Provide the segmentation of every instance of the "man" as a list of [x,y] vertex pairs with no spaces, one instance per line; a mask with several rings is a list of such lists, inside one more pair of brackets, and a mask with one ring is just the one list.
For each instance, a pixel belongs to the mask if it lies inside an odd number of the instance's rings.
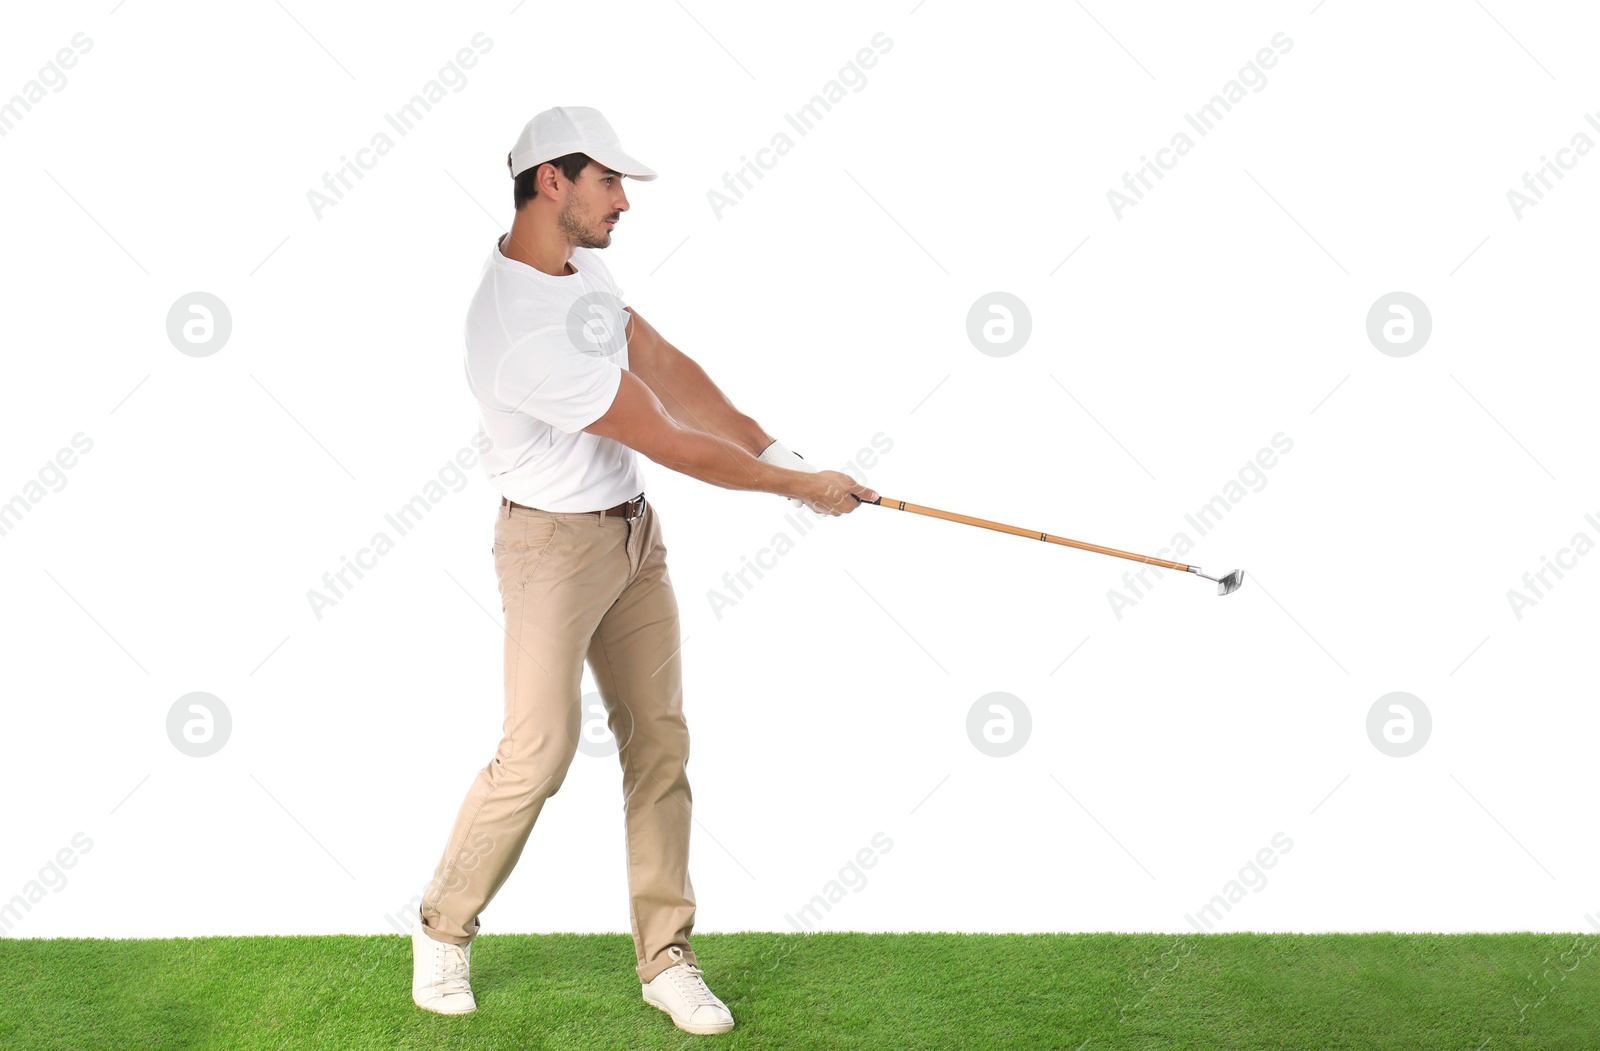
[[782,494],[820,514],[841,515],[878,496],[842,472],[818,471],[737,410],[705,373],[628,306],[596,251],[611,245],[612,229],[629,206],[622,179],[652,180],[657,174],[624,152],[607,121],[591,107],[559,107],[533,117],[508,156],[517,215],[488,258],[467,318],[465,368],[490,445],[481,462],[501,497],[492,547],[505,615],[505,721],[499,749],[471,784],[414,924],[413,999],[426,1010],[455,1015],[477,1008],[469,983],[470,944],[479,931],[479,914],[511,874],[546,799],[556,794],[577,748],[582,667],[586,659],[599,687],[622,765],[632,933],[643,997],[690,1034],[724,1033],[735,1025],[730,1011],[707,987],[689,941],[696,905],[688,870],[691,795],[685,769],[690,747],[682,705],[679,622],[659,520],[644,496],[638,455],[719,487]]

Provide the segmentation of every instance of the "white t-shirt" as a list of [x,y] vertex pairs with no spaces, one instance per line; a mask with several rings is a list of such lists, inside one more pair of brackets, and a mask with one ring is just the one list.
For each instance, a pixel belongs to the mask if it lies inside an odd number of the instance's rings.
[[577,273],[555,277],[504,255],[496,242],[486,263],[466,317],[464,364],[469,387],[480,404],[481,428],[491,447],[480,459],[491,485],[513,502],[552,511],[577,512],[605,509],[637,496],[645,488],[636,452],[622,443],[582,431],[610,408],[628,364],[624,302],[611,274],[593,250],[575,246],[569,261]]

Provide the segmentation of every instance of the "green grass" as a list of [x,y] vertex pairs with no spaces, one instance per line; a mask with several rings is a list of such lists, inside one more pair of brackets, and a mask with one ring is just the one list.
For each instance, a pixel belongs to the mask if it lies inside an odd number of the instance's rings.
[[420,1011],[410,1002],[410,940],[400,935],[142,940],[0,940],[0,1049],[44,1049],[511,1049],[798,1048],[903,1049],[1289,1049],[1393,1051],[1597,1051],[1600,1043],[1600,937],[1538,934],[1123,935],[785,934],[696,935],[694,945],[712,988],[729,1004],[739,1024],[726,1036],[690,1037],[641,1000],[627,935],[482,935],[474,946],[472,978],[479,1012],[453,1019]]

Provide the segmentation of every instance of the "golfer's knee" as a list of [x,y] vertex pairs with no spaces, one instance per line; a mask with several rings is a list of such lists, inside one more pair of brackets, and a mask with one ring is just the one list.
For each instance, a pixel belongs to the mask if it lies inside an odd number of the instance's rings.
[[628,744],[635,751],[633,756],[623,758],[631,760],[657,777],[675,776],[682,771],[688,760],[690,745],[688,730],[682,721],[654,727],[648,735],[637,734]]
[[576,752],[576,742],[570,742],[563,746],[543,748],[531,752],[507,754],[504,750],[495,757],[494,763],[496,787],[501,791],[528,797],[547,798],[556,794],[564,781]]

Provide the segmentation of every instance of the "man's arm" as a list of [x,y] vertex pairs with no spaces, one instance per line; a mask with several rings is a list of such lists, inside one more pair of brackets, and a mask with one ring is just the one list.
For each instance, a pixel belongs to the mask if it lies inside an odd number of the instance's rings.
[[627,331],[629,368],[649,387],[673,418],[685,426],[723,438],[756,457],[775,440],[752,418],[739,411],[716,385],[700,365],[669,343],[630,306]]
[[667,413],[661,401],[641,379],[628,370],[621,370],[619,387],[609,410],[583,430],[629,446],[661,465],[723,488],[769,492],[800,499],[817,512],[836,515],[853,511],[860,500],[870,502],[879,496],[842,472],[824,471],[812,473],[781,467],[760,460],[739,443],[682,424]]

